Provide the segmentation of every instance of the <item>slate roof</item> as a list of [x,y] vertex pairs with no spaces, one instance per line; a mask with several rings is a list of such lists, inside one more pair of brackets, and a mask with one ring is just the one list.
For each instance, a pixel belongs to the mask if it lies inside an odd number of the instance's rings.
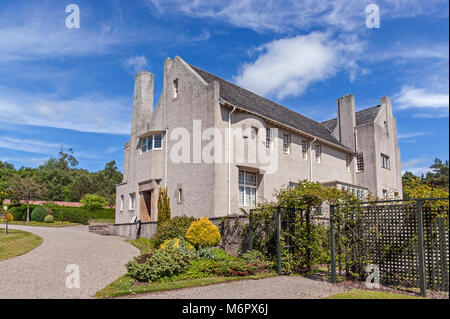
[[208,83],[216,81],[220,84],[220,97],[230,103],[249,111],[263,116],[302,131],[306,133],[344,148],[347,148],[334,137],[331,135],[326,126],[285,107],[231,83],[223,79],[198,68],[191,65],[189,66],[196,72]]
[[[380,109],[380,105],[378,105],[373,107],[356,112],[355,113],[356,126],[360,126],[366,124],[374,122],[376,117],[377,116]],[[322,122],[330,131],[331,132],[333,131],[337,124],[337,120],[338,119],[335,118]]]

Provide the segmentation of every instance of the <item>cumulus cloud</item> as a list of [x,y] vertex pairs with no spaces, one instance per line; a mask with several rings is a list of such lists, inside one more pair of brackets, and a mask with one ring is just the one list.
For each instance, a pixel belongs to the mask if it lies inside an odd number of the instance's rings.
[[436,92],[434,88],[419,88],[407,86],[404,86],[401,91],[394,96],[394,100],[397,110],[414,110],[413,117],[431,118],[437,118],[448,117],[449,113],[449,92]]
[[275,40],[256,49],[259,55],[254,62],[244,64],[235,79],[237,84],[262,95],[273,95],[280,99],[290,96],[297,96],[303,93],[309,85],[327,78],[344,69],[348,72],[352,81],[361,70],[355,61],[354,55],[364,50],[364,43],[358,41],[356,36],[346,40],[334,39],[328,32],[312,32],[311,34]]
[[147,60],[145,56],[134,56],[129,58],[123,62],[123,66],[128,70],[133,73],[136,74],[145,69],[148,65],[148,64]]
[[413,159],[412,159],[402,163],[402,174],[403,174],[407,171],[411,172],[415,175],[418,176],[422,176],[420,175],[425,174],[431,170],[428,166],[424,166],[428,161],[427,159],[423,158],[415,158]]

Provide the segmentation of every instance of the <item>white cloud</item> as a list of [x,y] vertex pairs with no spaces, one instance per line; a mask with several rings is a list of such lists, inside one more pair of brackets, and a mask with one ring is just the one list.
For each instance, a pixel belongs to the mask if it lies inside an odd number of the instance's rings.
[[423,166],[424,164],[428,162],[428,160],[424,158],[415,158],[402,163],[402,174],[403,174],[407,171],[411,172],[415,175],[418,176],[422,176],[420,175],[425,174],[431,170],[428,166]]
[[7,136],[0,136],[0,147],[3,148],[34,153],[45,154],[54,153],[58,151],[60,147],[65,145],[61,144],[43,141],[30,139],[23,139]]
[[418,117],[427,117],[431,118],[438,117],[447,117],[449,109],[449,92],[434,92],[429,87],[428,89],[405,86],[399,93],[394,96],[394,100],[398,110],[405,110],[414,109],[419,111],[413,114]]
[[115,97],[105,97],[100,94],[93,94],[80,96],[70,99],[66,99],[60,96],[49,94],[30,94],[24,91],[15,90],[0,87],[0,108],[1,120],[6,122],[29,125],[43,126],[67,129],[86,132],[91,132],[117,134],[129,134],[131,110],[131,102],[128,102],[129,98]]
[[148,64],[147,60],[145,56],[134,56],[129,58],[123,62],[123,66],[128,70],[136,74],[145,69],[148,65]]
[[346,40],[342,39],[333,40],[330,33],[320,32],[313,32],[309,34],[276,40],[268,43],[257,49],[260,54],[254,62],[245,64],[241,68],[240,72],[235,78],[237,84],[262,95],[274,95],[281,99],[288,96],[297,96],[303,93],[309,85],[327,78],[344,69],[348,72],[352,81],[361,70],[355,61],[355,55],[363,50],[364,44],[355,37],[351,37]]
[[[375,1],[371,0],[350,0],[346,1],[338,0],[305,0],[301,1],[295,0],[273,1],[247,0],[227,0],[214,2],[207,0],[186,1],[182,0],[147,0],[158,13],[171,12],[177,12],[190,17],[215,19],[226,22],[238,27],[249,28],[259,32],[269,30],[281,33],[297,28],[308,30],[315,27],[331,27],[346,30],[354,30],[358,28],[365,28],[365,7]],[[448,16],[448,0],[423,1],[415,0],[380,0],[375,2],[379,5],[382,19],[381,23],[386,20],[403,17],[413,17],[419,15]]]
[[413,132],[411,133],[403,133],[405,134],[399,133],[397,136],[398,139],[407,139],[415,137],[428,135],[431,133],[425,132]]

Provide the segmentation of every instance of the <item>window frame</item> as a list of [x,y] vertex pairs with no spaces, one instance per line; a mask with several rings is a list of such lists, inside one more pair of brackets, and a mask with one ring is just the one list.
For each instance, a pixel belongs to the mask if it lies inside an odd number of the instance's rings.
[[[257,189],[257,173],[252,172],[243,170],[238,170],[238,207],[256,207]],[[247,189],[250,189],[250,203],[247,202]],[[254,183],[247,180],[247,176],[254,176]],[[242,203],[241,200],[241,188],[243,189],[242,196]],[[243,183],[241,180],[241,173],[243,177]],[[254,192],[251,191],[254,190]]]
[[273,150],[273,129],[271,128],[266,128],[266,138],[265,142],[266,150]]
[[124,206],[125,200],[124,195],[120,195],[120,199],[119,208],[122,213],[124,210]]
[[382,153],[381,154],[381,167],[385,169],[389,169],[391,168],[390,165],[390,158],[389,156]]
[[364,157],[362,153],[356,155],[356,171],[359,172],[364,172]]
[[301,144],[302,157],[304,160],[308,160],[309,141],[308,140],[302,139]]
[[323,161],[321,161],[322,149],[321,144],[315,144],[315,161],[318,165],[319,164]]
[[173,87],[173,99],[177,99],[179,95],[179,81],[177,77],[172,83]]
[[[288,154],[290,154],[291,142],[291,135],[288,133],[284,133],[282,134],[283,146],[282,144],[283,149],[283,153]],[[285,137],[287,137],[287,141],[286,142]]]
[[135,210],[136,208],[136,193],[130,193],[129,196],[130,197],[129,210]]

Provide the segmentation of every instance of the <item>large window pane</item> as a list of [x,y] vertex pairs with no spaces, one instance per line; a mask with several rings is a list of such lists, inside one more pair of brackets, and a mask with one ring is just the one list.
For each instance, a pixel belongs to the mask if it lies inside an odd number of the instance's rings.
[[244,206],[245,202],[244,204],[244,187],[239,187],[239,205]]
[[158,149],[162,148],[162,134],[158,134],[154,135],[154,143],[153,147],[154,149]]
[[153,136],[150,136],[148,139],[148,150],[152,150],[153,146]]
[[147,139],[142,139],[141,142],[141,147],[142,153],[146,152],[147,150]]

